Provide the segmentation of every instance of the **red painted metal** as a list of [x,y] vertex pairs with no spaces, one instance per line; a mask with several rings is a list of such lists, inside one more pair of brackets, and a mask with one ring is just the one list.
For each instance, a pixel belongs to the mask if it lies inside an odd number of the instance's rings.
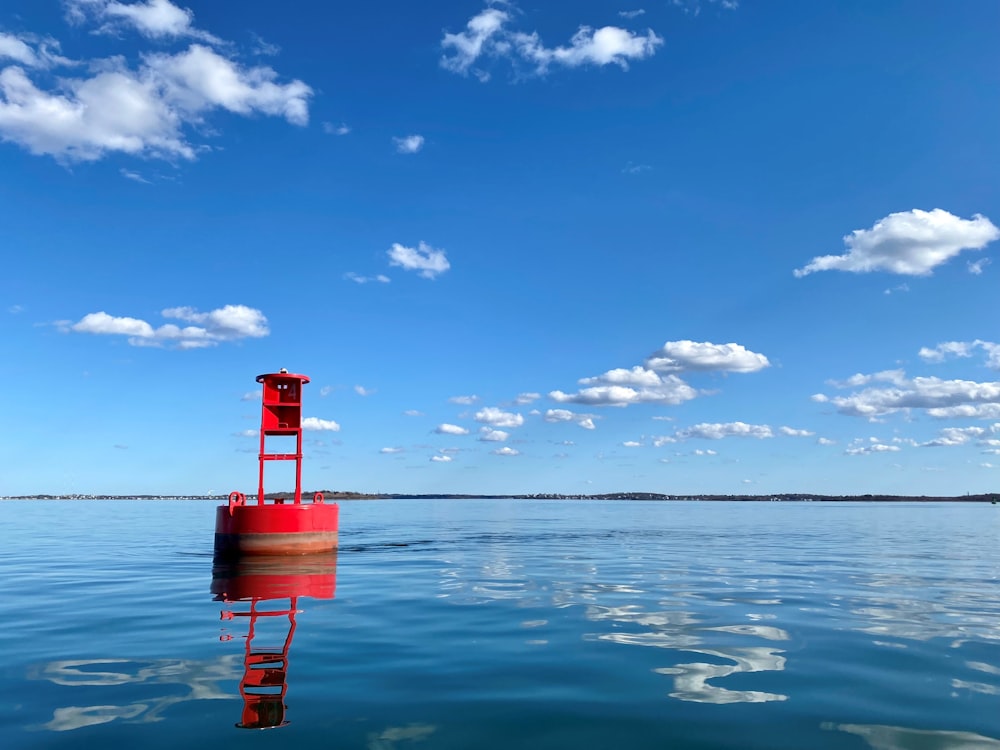
[[[338,538],[339,507],[335,504],[326,504],[321,493],[315,493],[311,503],[303,503],[301,486],[302,450],[302,388],[309,380],[308,376],[281,371],[257,376],[256,381],[262,384],[262,410],[258,459],[259,463],[258,489],[255,504],[249,504],[245,495],[239,492],[230,493],[228,505],[216,508],[215,551],[224,556],[253,555],[298,555],[328,552],[336,549]],[[269,462],[295,460],[295,489],[290,503],[282,497],[266,503],[264,482],[265,467]],[[273,436],[292,437],[295,441],[295,453],[266,453],[266,438]]]
[[[336,584],[336,556],[327,554],[316,557],[284,558],[253,558],[214,567],[211,590],[217,600],[230,605],[237,602],[250,602],[249,611],[223,610],[219,619],[232,622],[237,618],[249,618],[244,651],[244,672],[239,687],[243,705],[238,728],[268,729],[287,725],[285,697],[288,685],[289,653],[297,625],[295,617],[303,611],[298,608],[298,598],[334,599]],[[287,631],[281,646],[254,645],[259,619],[287,617]],[[260,606],[264,602],[278,599],[288,599],[288,607]],[[228,641],[234,637],[226,631],[219,640]]]

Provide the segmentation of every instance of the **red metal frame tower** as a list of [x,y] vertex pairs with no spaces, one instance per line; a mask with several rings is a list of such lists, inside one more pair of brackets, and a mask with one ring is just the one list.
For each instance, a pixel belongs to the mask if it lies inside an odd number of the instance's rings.
[[[295,484],[294,503],[301,504],[302,433],[301,400],[302,386],[310,381],[309,377],[282,370],[278,373],[261,374],[255,380],[263,385],[259,453],[259,475],[257,501],[258,505],[263,503],[265,493],[264,486],[265,464],[270,461],[283,460],[295,460]],[[268,436],[295,437],[296,447],[294,453],[267,453],[265,443]]]

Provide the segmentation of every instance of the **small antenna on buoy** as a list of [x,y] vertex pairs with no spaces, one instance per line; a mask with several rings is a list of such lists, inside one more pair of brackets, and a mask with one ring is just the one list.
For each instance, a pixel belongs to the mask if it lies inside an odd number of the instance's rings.
[[281,368],[279,371],[280,374],[287,374],[288,372],[289,371],[285,368]]

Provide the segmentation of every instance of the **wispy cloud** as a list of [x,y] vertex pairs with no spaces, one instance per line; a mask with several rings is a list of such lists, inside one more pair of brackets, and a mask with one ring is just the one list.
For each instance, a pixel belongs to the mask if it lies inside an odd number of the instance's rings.
[[67,17],[70,21],[78,23],[93,21],[100,23],[99,33],[115,34],[125,27],[133,29],[142,35],[153,39],[174,38],[191,38],[215,44],[222,43],[217,37],[194,26],[194,15],[192,11],[179,7],[168,0],[146,0],[142,2],[125,3],[114,0],[66,0]]
[[649,171],[653,168],[649,164],[636,163],[629,161],[621,171],[625,174],[638,174]]
[[974,262],[968,262],[967,267],[970,274],[977,275],[982,275],[985,267],[991,263],[991,258],[982,258]]
[[423,147],[426,139],[421,135],[411,135],[402,137],[395,137],[392,139],[398,153],[407,154],[413,154],[418,153]]
[[351,128],[344,123],[336,124],[329,122],[323,122],[322,126],[324,133],[331,135],[343,136],[348,134],[351,132]]
[[143,184],[151,184],[149,180],[145,179],[142,175],[137,172],[122,168],[120,170],[120,174],[127,179]]
[[387,276],[383,274],[379,274],[372,276],[364,276],[351,271],[344,274],[343,278],[358,284],[377,283],[387,284],[391,282],[391,279]]
[[469,20],[464,31],[444,34],[441,45],[445,53],[440,64],[446,69],[462,75],[471,73],[484,82],[490,79],[490,73],[483,64],[504,58],[517,68],[526,68],[531,74],[540,75],[557,66],[572,68],[589,65],[598,66],[613,64],[627,70],[629,62],[650,57],[664,41],[650,29],[644,35],[611,25],[596,29],[581,25],[566,46],[546,47],[537,32],[527,33],[513,29],[514,13],[495,7],[488,7]]

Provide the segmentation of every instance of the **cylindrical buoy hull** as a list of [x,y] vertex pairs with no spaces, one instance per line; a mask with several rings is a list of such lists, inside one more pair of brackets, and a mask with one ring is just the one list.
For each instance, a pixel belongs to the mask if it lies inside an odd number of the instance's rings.
[[338,519],[339,509],[337,504],[316,503],[251,505],[245,504],[218,506],[216,514],[215,553],[222,556],[263,555],[281,556],[321,554],[336,550],[338,541]]

